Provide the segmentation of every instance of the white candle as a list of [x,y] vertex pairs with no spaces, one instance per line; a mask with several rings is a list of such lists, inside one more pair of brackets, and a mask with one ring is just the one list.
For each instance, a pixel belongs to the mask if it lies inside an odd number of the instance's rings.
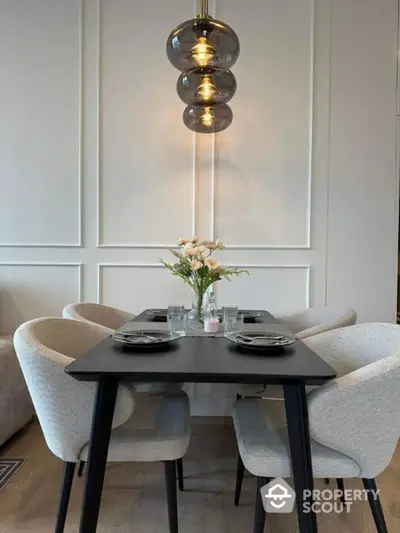
[[204,321],[204,331],[207,333],[217,333],[219,330],[219,319],[218,317],[216,318],[206,318]]

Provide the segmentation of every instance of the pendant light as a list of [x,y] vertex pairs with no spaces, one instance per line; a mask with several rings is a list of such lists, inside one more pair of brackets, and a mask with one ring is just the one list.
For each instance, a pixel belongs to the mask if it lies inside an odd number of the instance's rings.
[[182,72],[177,81],[177,91],[179,96],[187,106],[183,113],[183,120],[186,126],[193,131],[204,133],[214,133],[222,131],[230,125],[233,119],[233,114],[227,103],[234,95],[236,90],[236,80],[230,69],[234,64],[239,56],[240,48],[238,37],[232,28],[225,23],[211,17],[208,13],[208,0],[200,0],[200,13],[194,18],[182,23],[173,30],[168,37],[166,46],[167,56],[172,65]]

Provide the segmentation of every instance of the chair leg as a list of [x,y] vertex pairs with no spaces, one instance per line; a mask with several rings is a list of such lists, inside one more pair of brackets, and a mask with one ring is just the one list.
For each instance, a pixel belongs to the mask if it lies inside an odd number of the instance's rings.
[[62,479],[61,488],[58,511],[55,529],[55,533],[63,533],[65,526],[66,519],[68,507],[74,474],[76,463],[72,462],[65,462],[64,466],[64,470]]
[[236,399],[238,400],[242,398],[242,394],[241,396],[238,392],[236,395]]
[[262,501],[260,489],[271,480],[267,479],[269,478],[259,477],[257,479],[257,488],[255,508],[254,525],[253,529],[253,533],[263,533],[264,529],[265,521],[265,513]]
[[165,476],[167,499],[168,509],[169,523],[169,527],[170,533],[178,533],[178,524],[177,501],[176,472],[176,468],[175,461],[164,461]]
[[81,477],[85,467],[85,461],[80,461],[77,474],[79,478],[80,477]]
[[[375,523],[378,533],[388,533],[387,527],[385,521],[383,511],[381,505],[379,496],[377,493],[377,488],[376,484],[375,479],[369,479],[363,478],[362,480],[365,488],[368,492],[368,498],[371,510]],[[371,492],[372,490],[376,495],[376,499]]]
[[345,504],[344,487],[344,482],[342,478],[337,478],[336,480],[337,486],[340,491],[342,491],[342,495],[340,498],[340,500],[343,505]]
[[234,505],[238,507],[239,503],[241,491],[245,468],[242,460],[240,455],[239,453],[238,459],[237,470],[236,479],[236,483],[234,499]]
[[184,491],[184,486],[183,467],[183,463],[182,458],[181,458],[176,461],[176,465],[178,477],[178,481],[179,489],[180,491]]

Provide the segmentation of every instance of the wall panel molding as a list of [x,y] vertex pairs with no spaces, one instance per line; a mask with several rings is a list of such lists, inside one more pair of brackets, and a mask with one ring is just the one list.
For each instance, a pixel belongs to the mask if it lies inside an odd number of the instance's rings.
[[67,267],[78,268],[78,289],[79,301],[82,301],[83,289],[83,263],[77,262],[55,262],[47,261],[49,262],[31,261],[15,261],[11,262],[0,262],[0,267],[63,267]]
[[82,180],[83,164],[83,109],[82,105],[83,99],[83,4],[84,0],[76,0],[79,6],[78,33],[79,46],[78,63],[78,151],[78,173],[77,177],[78,195],[78,238],[76,243],[62,243],[58,242],[50,243],[33,242],[15,243],[4,243],[0,242],[0,247],[5,248],[81,248],[83,245],[82,241],[83,227],[83,184]]
[[306,307],[309,307],[310,303],[311,287],[311,268],[312,268],[310,264],[278,264],[268,263],[264,264],[260,263],[235,263],[229,262],[228,265],[233,268],[252,269],[264,269],[293,270],[304,270],[306,273],[306,284],[305,289],[306,293],[305,295]]
[[97,263],[97,303],[102,304],[102,273],[103,269],[110,268],[135,268],[139,269],[148,268],[166,268],[160,263],[135,263],[113,262],[106,262],[102,263]]
[[[157,242],[144,244],[135,242],[121,243],[104,242],[102,228],[103,224],[101,204],[102,200],[102,187],[103,173],[101,155],[102,117],[102,93],[101,89],[102,71],[102,12],[103,5],[106,0],[97,0],[98,14],[98,31],[97,40],[98,46],[97,69],[97,152],[96,156],[97,160],[96,186],[97,208],[97,247],[107,249],[111,248],[134,249],[146,249],[173,248],[177,244],[168,242]],[[197,138],[196,134],[188,130],[187,134],[192,136],[192,164],[191,173],[192,195],[191,199],[192,213],[191,227],[193,236],[196,235],[196,215],[197,211],[196,206],[196,166],[197,144]],[[197,12],[197,1],[193,0],[194,13]],[[165,54],[165,61],[168,62],[167,56]],[[184,104],[182,102],[182,112],[184,108]],[[176,21],[179,22],[179,16]],[[175,238],[179,238],[178,234]]]
[[[315,95],[315,65],[316,27],[315,22],[316,0],[312,0],[310,12],[311,31],[310,38],[310,80],[308,132],[308,159],[307,182],[306,228],[306,238],[304,243],[297,243],[269,245],[260,243],[248,244],[240,242],[226,245],[227,249],[236,250],[311,250],[311,236],[312,232],[311,221],[313,186],[313,157],[314,133]],[[215,188],[216,184],[215,169],[215,155],[218,150],[218,143],[214,148],[211,156],[213,159],[212,192],[211,191],[212,199],[213,213],[212,220],[213,236],[219,237],[223,239],[225,235],[215,235],[216,201],[216,193]],[[218,0],[215,0],[216,8],[218,7]],[[234,100],[232,106],[234,113]]]
[[[236,263],[228,262],[227,265],[233,268],[254,269],[259,269],[298,270],[304,270],[306,273],[306,280],[305,295],[306,307],[309,307],[311,287],[311,265],[307,264],[295,264],[251,263]],[[150,269],[161,269],[166,268],[160,263],[141,263],[131,262],[127,263],[123,262],[107,262],[97,264],[97,303],[102,303],[102,271],[107,268]]]

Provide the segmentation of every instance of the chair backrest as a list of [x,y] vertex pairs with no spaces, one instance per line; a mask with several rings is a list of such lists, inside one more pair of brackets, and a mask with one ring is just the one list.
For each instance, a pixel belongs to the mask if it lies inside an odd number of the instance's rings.
[[[18,359],[34,405],[47,445],[54,454],[65,461],[77,461],[81,449],[89,440],[96,389],[96,383],[78,381],[65,373],[65,367],[76,358],[82,355],[109,335],[109,329],[90,323],[59,318],[41,318],[24,323],[18,328],[14,336],[14,344]],[[113,422],[113,428],[123,424],[132,414],[135,408],[134,391],[129,385],[120,385],[118,392]]]
[[79,320],[98,324],[112,330],[118,329],[126,323],[134,318],[134,315],[118,309],[100,304],[92,303],[71,303],[64,308],[62,315],[65,318]]
[[310,392],[308,396],[310,427],[310,433],[313,439],[354,459],[360,467],[362,478],[374,478],[386,468],[390,462],[396,447],[400,432],[400,326],[389,324],[362,324],[323,334],[308,340],[307,344],[328,362],[341,359],[353,370]]
[[356,324],[357,319],[357,315],[354,309],[340,309],[332,307],[315,307],[300,311],[293,314],[280,317],[280,320],[300,339],[307,338],[320,333]]

